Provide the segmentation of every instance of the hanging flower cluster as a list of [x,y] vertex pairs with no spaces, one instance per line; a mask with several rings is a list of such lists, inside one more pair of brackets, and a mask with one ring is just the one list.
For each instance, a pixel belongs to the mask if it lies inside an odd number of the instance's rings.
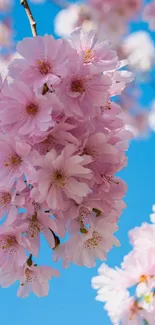
[[124,70],[118,70],[122,65],[113,49],[108,41],[99,42],[93,31],[84,34],[81,29],[76,29],[69,40],[56,40],[49,35],[26,38],[19,42],[17,49],[19,56],[9,66],[9,79],[1,82],[0,109],[0,215],[3,222],[0,228],[0,283],[2,287],[8,286],[17,280],[21,281],[18,296],[25,297],[32,290],[37,296],[48,295],[48,281],[53,275],[58,276],[58,271],[50,267],[34,265],[33,256],[38,257],[40,246],[40,233],[44,235],[53,252],[53,258],[55,262],[62,257],[64,267],[68,266],[70,261],[80,266],[93,267],[96,259],[105,260],[107,252],[115,245],[120,244],[113,234],[117,229],[117,222],[125,205],[122,199],[126,191],[126,184],[119,178],[114,175],[126,165],[127,159],[125,153],[132,133],[125,131],[121,108],[115,102],[111,101],[111,97],[121,93],[127,83],[132,80],[132,74]]
[[[155,1],[151,1],[147,6],[144,6],[144,1],[140,0],[89,0],[86,2],[65,5],[63,0],[58,1],[64,8],[58,12],[54,22],[55,32],[58,36],[68,37],[75,27],[81,26],[84,31],[95,30],[99,40],[103,40],[107,39],[111,40],[117,50],[117,53],[120,60],[124,59],[128,61],[130,70],[134,72],[135,76],[135,82],[130,87],[125,89],[122,99],[123,103],[122,107],[124,112],[124,117],[126,121],[126,129],[132,130],[134,137],[145,137],[148,133],[149,129],[152,129],[149,121],[152,117],[152,112],[150,113],[142,104],[141,83],[147,82],[150,89],[154,86],[154,79],[151,73],[155,63],[155,47],[153,39],[148,31],[141,30],[133,32],[130,32],[132,21],[139,23],[140,16],[144,21],[148,21],[153,30],[155,23]],[[149,100],[148,107],[152,106],[151,100]]]

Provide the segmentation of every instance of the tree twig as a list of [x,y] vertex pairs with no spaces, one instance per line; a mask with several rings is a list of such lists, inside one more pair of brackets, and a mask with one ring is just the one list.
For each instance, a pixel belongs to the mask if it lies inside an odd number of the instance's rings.
[[30,24],[33,36],[37,36],[36,23],[32,14],[31,10],[27,1],[28,0],[20,0],[20,4],[24,7],[26,13]]

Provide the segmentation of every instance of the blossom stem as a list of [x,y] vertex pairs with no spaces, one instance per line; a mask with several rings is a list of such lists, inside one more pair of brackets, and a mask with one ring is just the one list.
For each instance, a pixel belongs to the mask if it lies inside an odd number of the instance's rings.
[[42,94],[43,95],[45,95],[49,90],[49,89],[46,83],[45,83],[43,87]]
[[36,21],[35,21],[30,8],[28,3],[27,0],[20,0],[20,4],[24,7],[26,13],[31,27],[32,33],[33,36],[37,36],[36,23]]
[[29,258],[27,260],[27,264],[30,268],[31,267],[33,263],[32,260],[32,254],[30,254]]
[[52,229],[49,228],[52,233],[54,237],[55,243],[55,247],[53,249],[57,248],[59,246],[60,242],[60,240],[58,236],[54,233]]

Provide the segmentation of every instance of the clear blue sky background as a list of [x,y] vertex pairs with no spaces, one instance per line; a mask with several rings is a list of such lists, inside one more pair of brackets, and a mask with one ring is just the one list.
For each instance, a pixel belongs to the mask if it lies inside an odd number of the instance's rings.
[[[11,323],[13,325],[40,325],[44,324],[69,325],[104,325],[110,325],[111,323],[104,310],[102,304],[95,301],[96,292],[91,287],[91,278],[97,274],[97,269],[100,264],[99,262],[96,268],[89,269],[72,266],[68,269],[62,271],[59,263],[61,274],[60,279],[54,279],[51,283],[49,297],[39,299],[32,295],[28,298],[23,300],[16,297],[18,283],[7,289],[0,289],[1,323],[7,325]],[[127,236],[128,230],[144,221],[148,221],[152,205],[155,201],[155,134],[152,134],[149,140],[133,141],[128,152],[129,163],[127,168],[121,172],[121,177],[128,183],[128,192],[125,200],[127,204],[127,208],[124,212],[119,223],[119,230],[117,235],[121,242],[121,248],[115,248],[109,253],[107,262],[112,266],[118,265],[121,261],[124,255],[129,251],[130,247]],[[59,9],[57,6],[47,1],[47,4],[41,5],[32,5],[32,9],[37,22],[38,33],[42,35],[45,33],[53,33],[53,19]],[[17,41],[27,36],[31,36],[29,25],[26,18],[24,10],[19,5],[20,0],[15,0],[15,6],[13,11],[14,25],[16,33],[15,37]],[[46,243],[43,240],[43,245],[40,256],[41,263],[50,263],[52,266],[51,254]],[[148,102],[153,96],[153,92],[147,85],[143,85],[143,89],[145,93],[143,97],[143,102],[146,106]],[[147,29],[145,24],[134,24],[133,29]],[[155,33],[151,35],[155,38]]]

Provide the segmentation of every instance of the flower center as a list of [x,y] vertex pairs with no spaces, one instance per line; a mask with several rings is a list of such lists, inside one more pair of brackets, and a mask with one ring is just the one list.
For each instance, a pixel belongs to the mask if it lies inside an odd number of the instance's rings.
[[102,237],[98,232],[94,231],[93,230],[92,236],[93,237],[85,241],[85,245],[84,243],[85,248],[91,249],[91,248],[95,249],[102,241]]
[[0,201],[0,205],[4,206],[5,208],[7,206],[7,202],[8,204],[11,200],[11,194],[9,193],[5,193],[1,196]]
[[64,185],[65,187],[66,182],[66,178],[63,172],[64,171],[58,170],[56,172],[55,170],[54,177],[54,181],[63,187]]
[[[33,282],[36,280],[36,274],[34,277],[34,272],[32,271],[28,268],[25,269],[26,282],[32,283]],[[22,287],[24,284],[25,283],[22,283]]]
[[15,153],[11,155],[12,156],[7,158],[9,159],[5,159],[4,164],[4,166],[10,168],[14,167],[18,167],[21,163],[22,162],[21,157],[20,157]]
[[85,53],[84,61],[85,63],[89,63],[93,60],[94,56],[94,55],[91,49],[88,49]]
[[36,114],[38,111],[38,105],[37,105],[33,103],[29,103],[26,107],[26,110],[29,115],[36,115]]
[[37,63],[39,71],[42,75],[46,75],[51,72],[52,67],[51,66],[50,62],[49,61],[39,60],[38,59]]
[[[40,210],[42,206],[40,203],[33,201],[32,204],[34,208],[35,213]],[[35,215],[37,214],[33,214]],[[36,216],[36,218],[37,218],[37,217]]]
[[73,92],[77,92],[81,93],[85,92],[85,90],[82,80],[78,79],[77,80],[73,80],[71,86],[72,93]]
[[147,280],[147,276],[143,275],[142,274],[139,280],[139,283],[146,282]]
[[3,249],[8,249],[14,246],[16,246],[17,242],[15,237],[8,237],[7,239],[3,241],[3,243],[1,247]]

